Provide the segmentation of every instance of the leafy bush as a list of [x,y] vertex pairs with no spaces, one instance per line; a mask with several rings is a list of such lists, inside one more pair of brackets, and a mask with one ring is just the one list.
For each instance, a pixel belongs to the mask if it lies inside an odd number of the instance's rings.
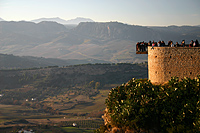
[[187,78],[180,80],[176,77],[171,78],[168,84],[164,85],[153,85],[150,81],[146,80],[137,80],[133,79],[126,83],[111,90],[106,100],[106,104],[108,111],[109,116],[111,117],[111,121],[107,127],[117,127],[123,130],[133,130],[138,131],[141,129],[147,130],[145,131],[153,130],[157,132],[196,132],[200,131],[200,102],[199,104],[200,96],[200,75],[198,78],[194,79]]

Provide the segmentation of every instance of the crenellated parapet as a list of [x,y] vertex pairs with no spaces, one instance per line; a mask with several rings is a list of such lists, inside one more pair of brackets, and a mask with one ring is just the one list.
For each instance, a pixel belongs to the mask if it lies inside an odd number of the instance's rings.
[[162,84],[166,82],[172,78],[170,77],[176,76],[180,78],[181,79],[185,77],[194,78],[198,75],[200,75],[200,47],[155,47],[153,48],[149,46],[148,49],[148,76],[152,83]]

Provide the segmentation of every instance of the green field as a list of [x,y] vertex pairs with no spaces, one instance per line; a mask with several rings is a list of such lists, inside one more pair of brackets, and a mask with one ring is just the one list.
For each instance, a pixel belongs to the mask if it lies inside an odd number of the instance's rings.
[[62,127],[62,129],[68,133],[93,133],[94,131],[95,130],[89,129],[81,129],[74,127]]

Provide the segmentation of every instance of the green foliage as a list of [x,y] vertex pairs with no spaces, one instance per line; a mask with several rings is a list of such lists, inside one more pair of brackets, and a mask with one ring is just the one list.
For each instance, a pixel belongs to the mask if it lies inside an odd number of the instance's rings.
[[162,132],[196,132],[200,130],[199,126],[200,116],[200,102],[199,104],[200,96],[200,75],[197,79],[192,79],[186,78],[180,81],[177,77],[172,77],[167,85],[155,85],[148,81],[144,81],[132,79],[127,83],[112,89],[109,94],[106,100],[106,105],[108,109],[108,113],[111,117],[111,126],[115,126],[121,128],[131,129],[140,130],[138,129],[152,130]]

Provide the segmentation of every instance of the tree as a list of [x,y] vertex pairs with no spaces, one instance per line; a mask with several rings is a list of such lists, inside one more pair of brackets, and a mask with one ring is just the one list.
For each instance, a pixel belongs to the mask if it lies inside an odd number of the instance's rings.
[[168,84],[164,85],[153,85],[150,81],[138,80],[133,79],[128,82],[127,83],[112,89],[109,93],[108,97],[106,100],[107,111],[106,114],[111,120],[107,123],[106,127],[116,127],[123,131],[128,130],[132,130],[139,131],[141,128],[147,131],[151,130],[155,130],[157,132],[179,132],[177,133],[186,132],[198,132],[200,129],[200,93],[200,76],[197,77],[199,78],[193,79],[186,78],[181,81],[176,77],[174,77],[170,80]]

